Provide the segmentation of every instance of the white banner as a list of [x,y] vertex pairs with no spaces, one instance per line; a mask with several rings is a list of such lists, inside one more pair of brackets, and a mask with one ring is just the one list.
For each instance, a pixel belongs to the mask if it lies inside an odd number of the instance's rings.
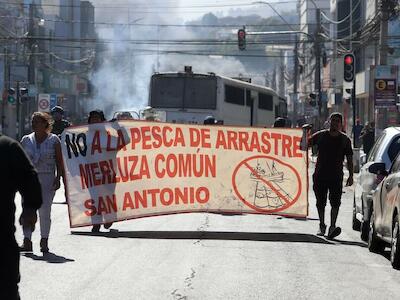
[[139,121],[123,121],[66,128],[62,136],[63,159],[66,172],[68,201],[71,227],[76,227],[156,215],[191,212],[242,213],[276,214],[300,217],[306,217],[308,213],[308,181],[306,152],[300,151],[301,130],[281,128],[256,128],[217,126],[187,125]]

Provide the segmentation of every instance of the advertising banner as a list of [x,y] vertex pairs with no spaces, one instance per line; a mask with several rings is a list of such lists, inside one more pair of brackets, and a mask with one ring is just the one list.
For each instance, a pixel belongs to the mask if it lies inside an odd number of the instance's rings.
[[306,152],[300,151],[302,129],[234,127],[176,124],[128,120],[117,122],[96,124],[67,128],[62,135],[62,148],[71,227],[77,227],[149,216],[179,213],[199,212],[276,214],[299,217],[306,217],[308,213],[308,181]]

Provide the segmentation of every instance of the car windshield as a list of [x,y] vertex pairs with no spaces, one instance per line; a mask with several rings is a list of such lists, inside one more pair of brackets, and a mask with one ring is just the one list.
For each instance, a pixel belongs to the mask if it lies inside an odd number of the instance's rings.
[[368,162],[372,162],[376,160],[376,155],[381,146],[386,135],[386,133],[383,133],[378,139],[373,146],[373,147],[370,153],[369,154],[368,158]]
[[395,159],[400,150],[400,136],[396,136],[391,143],[388,149],[388,155],[391,162]]

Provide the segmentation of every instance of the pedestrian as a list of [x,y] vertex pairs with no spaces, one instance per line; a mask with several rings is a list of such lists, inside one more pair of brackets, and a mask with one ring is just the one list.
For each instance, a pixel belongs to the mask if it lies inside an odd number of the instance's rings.
[[210,116],[206,116],[203,122],[204,125],[213,125],[217,124],[217,122],[215,118],[213,116],[209,115]]
[[286,125],[286,121],[285,119],[281,117],[277,117],[274,122],[273,127],[276,128],[284,128]]
[[[101,110],[94,110],[90,112],[88,118],[88,124],[93,124],[102,123],[106,121],[104,114],[105,113]],[[97,224],[93,225],[91,232],[99,232],[100,230],[101,225],[99,224]],[[112,225],[114,223],[110,222],[109,223],[105,223],[104,226],[105,229],[109,229]]]
[[64,109],[60,106],[56,106],[51,109],[51,114],[53,118],[54,122],[52,128],[52,133],[58,135],[56,136],[60,136],[64,130],[66,128],[70,126],[71,125],[68,121],[63,118],[64,116]]
[[[62,164],[62,158],[60,141],[57,135],[51,133],[52,119],[49,114],[42,112],[34,112],[31,119],[32,133],[23,137],[21,143],[37,170],[42,189],[42,193],[43,203],[39,210],[40,232],[41,236],[40,245],[40,251],[43,253],[49,253],[48,241],[51,224],[51,208],[56,190],[60,188],[60,180],[63,171]],[[32,229],[23,227],[24,241],[20,249],[21,251],[32,252]]]
[[357,118],[356,120],[356,124],[353,127],[352,131],[352,135],[354,138],[355,144],[352,146],[355,148],[359,148],[360,146],[360,137],[363,127],[364,126],[360,124],[360,119]]
[[372,148],[375,141],[375,124],[372,120],[371,122],[368,122],[361,132],[360,138],[361,138],[363,146],[363,150],[367,157],[368,157],[369,154]]
[[23,227],[29,227],[33,229],[37,217],[36,210],[42,205],[42,200],[41,189],[37,173],[29,159],[19,143],[14,140],[3,135],[0,135],[0,167],[1,165],[0,179],[1,199],[2,207],[0,211],[0,231],[2,250],[2,262],[0,270],[0,299],[20,299],[19,295],[18,286],[20,279],[19,266],[20,256],[18,246],[15,237],[15,204],[14,202],[16,191],[20,193],[23,199],[22,204],[22,213],[20,218],[20,222]]
[[330,117],[330,128],[318,131],[311,136],[309,140],[308,146],[316,145],[318,149],[318,153],[317,160],[313,177],[313,188],[316,198],[316,204],[320,221],[318,235],[322,236],[326,233],[325,216],[325,209],[327,201],[328,193],[331,206],[331,222],[328,233],[328,238],[332,239],[341,233],[341,227],[335,227],[341,201],[343,178],[343,162],[346,155],[347,167],[349,171],[349,176],[345,185],[350,187],[353,183],[353,162],[352,158],[353,154],[350,138],[342,132],[342,126],[343,118],[340,113],[332,113]]

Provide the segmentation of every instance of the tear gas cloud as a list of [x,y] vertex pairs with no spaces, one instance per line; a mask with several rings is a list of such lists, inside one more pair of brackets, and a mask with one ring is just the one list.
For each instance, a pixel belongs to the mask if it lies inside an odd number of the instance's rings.
[[[178,27],[170,26],[165,26],[161,24],[183,24],[179,10],[174,11],[169,9],[167,14],[163,13],[157,14],[153,4],[149,4],[148,1],[101,1],[102,6],[95,7],[98,2],[94,2],[95,12],[96,30],[101,46],[97,51],[99,66],[91,75],[90,79],[95,91],[93,98],[87,101],[88,109],[103,109],[108,117],[111,117],[113,112],[120,110],[133,110],[138,111],[148,105],[148,98],[150,78],[154,72],[172,72],[183,71],[185,65],[193,66],[193,71],[201,73],[213,72],[220,75],[235,76],[248,73],[242,63],[233,57],[213,56],[207,56],[211,49],[206,45],[182,45],[182,43],[169,43],[170,41],[181,40],[217,39],[215,30],[194,30],[190,27],[182,26]],[[231,28],[226,30],[222,28],[217,35],[232,39],[236,36]],[[121,8],[106,9],[107,4],[116,7],[121,4]],[[203,54],[201,55],[186,55],[189,51]],[[162,2],[157,2],[157,6],[162,6]],[[152,24],[147,27],[142,24]],[[180,52],[179,54],[170,52]]]

